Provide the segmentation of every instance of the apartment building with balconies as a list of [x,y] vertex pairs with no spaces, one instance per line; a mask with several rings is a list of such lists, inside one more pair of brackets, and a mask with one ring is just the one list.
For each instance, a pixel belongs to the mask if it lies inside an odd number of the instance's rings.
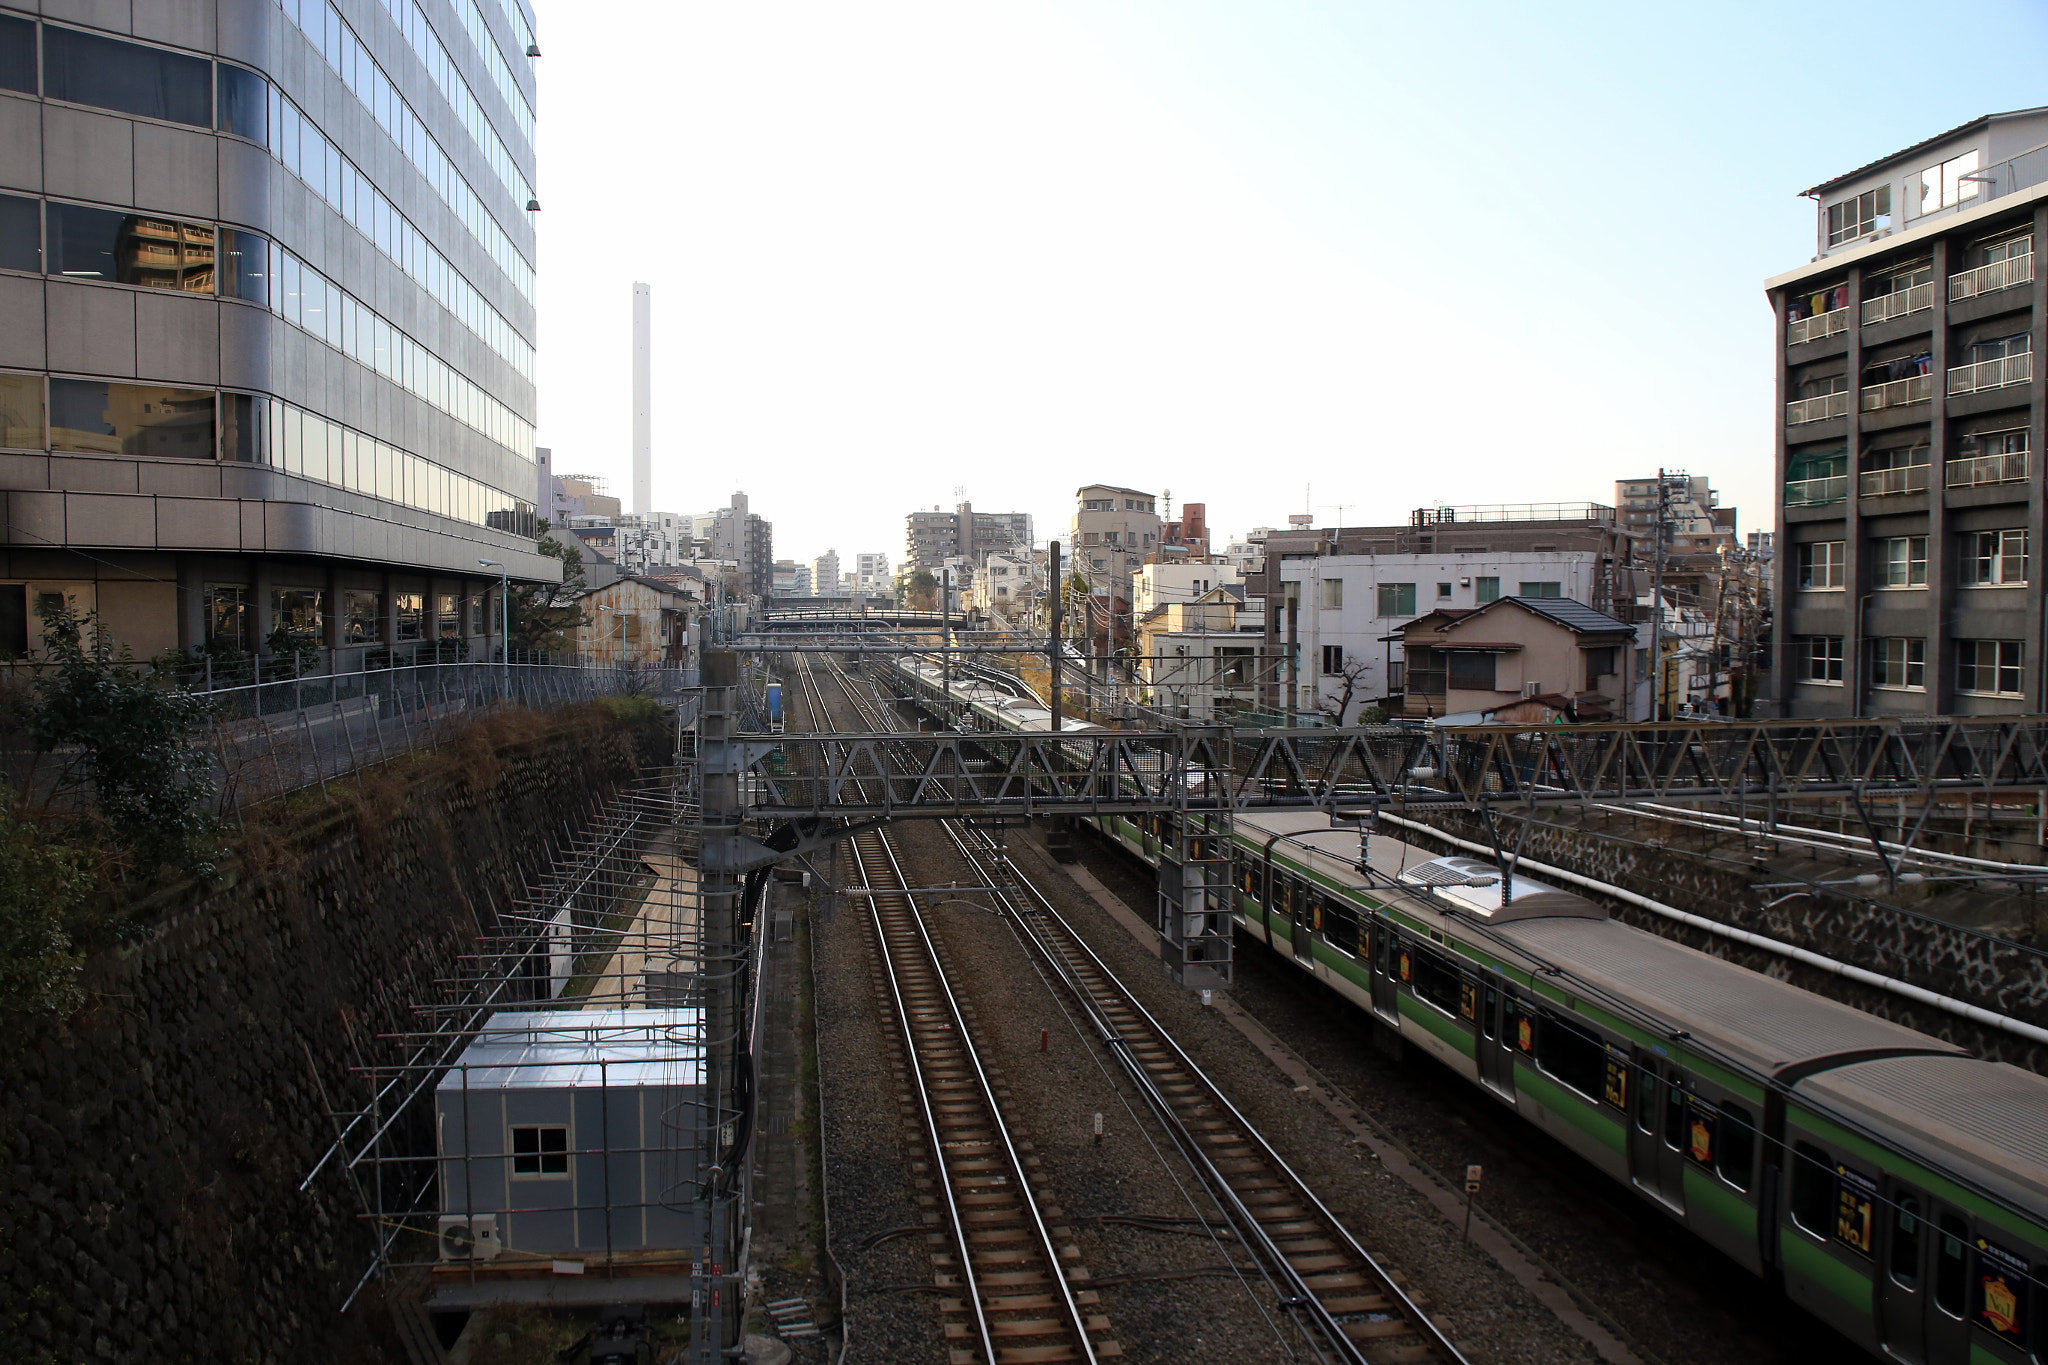
[[480,653],[494,646],[499,580],[560,581],[560,565],[536,551],[533,73],[524,0],[279,0],[125,0],[109,5],[10,4],[0,8],[0,500],[0,655],[36,653],[39,608],[56,601],[99,613],[104,629],[134,651],[268,649],[275,633],[335,651],[343,667],[374,653]]
[[2048,107],[1986,116],[1806,191],[1817,205],[1815,254],[1807,264],[1765,282],[1777,323],[1779,542],[1775,562],[1775,701],[1787,716],[2021,712],[2043,709],[2043,585],[2033,559],[2042,538],[2044,407],[2033,360],[2044,344],[2048,281],[2036,268],[2037,245],[2048,230]]

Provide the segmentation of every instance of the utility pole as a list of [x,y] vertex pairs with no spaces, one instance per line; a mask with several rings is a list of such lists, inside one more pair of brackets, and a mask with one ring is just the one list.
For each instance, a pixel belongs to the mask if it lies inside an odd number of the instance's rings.
[[950,653],[952,641],[950,613],[950,566],[942,566],[941,575],[942,643],[942,683],[946,696],[950,699]]
[[1661,655],[1662,587],[1668,529],[1669,501],[1666,469],[1660,467],[1658,474],[1658,513],[1655,525],[1655,556],[1653,564],[1652,629],[1650,650],[1651,682],[1648,720],[1662,720],[1661,703],[1663,689],[1664,669]]
[[1059,540],[1049,542],[1049,595],[1050,609],[1047,651],[1049,660],[1050,728],[1055,733],[1061,729],[1062,643],[1061,638],[1064,586],[1061,567],[1061,546]]

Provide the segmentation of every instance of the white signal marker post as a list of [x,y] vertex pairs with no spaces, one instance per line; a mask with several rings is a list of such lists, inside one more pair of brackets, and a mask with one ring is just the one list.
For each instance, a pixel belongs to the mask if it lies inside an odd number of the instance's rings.
[[1462,1240],[1468,1242],[1473,1201],[1480,1190],[1483,1168],[1480,1164],[1468,1164],[1465,1169],[1465,1183],[1466,1205]]

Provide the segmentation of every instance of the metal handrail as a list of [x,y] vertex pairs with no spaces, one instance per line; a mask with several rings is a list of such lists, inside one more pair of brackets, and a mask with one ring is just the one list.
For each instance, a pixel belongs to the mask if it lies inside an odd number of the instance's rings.
[[1787,345],[1795,345],[1847,332],[1849,325],[1849,309],[1845,306],[1802,319],[1790,320],[1787,325]]
[[1935,301],[1934,282],[1929,281],[1863,301],[1861,321],[1866,326],[1933,308]]
[[1948,282],[1950,301],[1958,301],[2034,280],[2034,255],[2031,251],[1951,275]]
[[2032,352],[2022,352],[1949,369],[1947,373],[1947,394],[1957,395],[2030,382],[2032,378]]
[[1861,390],[1861,410],[1866,412],[1930,401],[1933,395],[1933,376],[1929,374],[1918,374],[1865,387]]
[[1859,476],[1859,495],[1865,497],[1924,492],[1928,486],[1929,465],[1923,463],[1885,469],[1863,471]]
[[1951,488],[1968,487],[2023,481],[2029,476],[2029,452],[2023,450],[1966,457],[1948,461],[1946,465],[1946,486]]
[[1848,394],[1846,389],[1836,392],[1788,402],[1786,419],[1787,425],[1797,425],[1846,415],[1848,411]]
[[1787,481],[1785,488],[1785,506],[1814,506],[1847,500],[1848,482],[1846,474]]

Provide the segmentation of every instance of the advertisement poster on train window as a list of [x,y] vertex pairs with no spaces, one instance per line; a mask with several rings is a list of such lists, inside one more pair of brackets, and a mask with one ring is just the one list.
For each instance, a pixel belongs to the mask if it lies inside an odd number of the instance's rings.
[[1694,1163],[1712,1169],[1715,1159],[1718,1113],[1695,1096],[1688,1096],[1685,1135],[1686,1154]]
[[1604,1098],[1607,1103],[1626,1112],[1628,1107],[1630,1064],[1627,1052],[1610,1047],[1605,1058]]
[[1873,1180],[1844,1165],[1837,1165],[1837,1204],[1835,1240],[1867,1258],[1873,1257],[1874,1209],[1877,1196],[1877,1186]]
[[1535,1022],[1533,1016],[1525,1012],[1517,1012],[1515,1034],[1517,1047],[1522,1053],[1533,1056],[1535,1049]]
[[1983,1238],[1976,1240],[1976,1278],[1972,1309],[1976,1323],[2011,1345],[2023,1348],[2026,1342],[2027,1314],[2028,1265],[2024,1258]]

